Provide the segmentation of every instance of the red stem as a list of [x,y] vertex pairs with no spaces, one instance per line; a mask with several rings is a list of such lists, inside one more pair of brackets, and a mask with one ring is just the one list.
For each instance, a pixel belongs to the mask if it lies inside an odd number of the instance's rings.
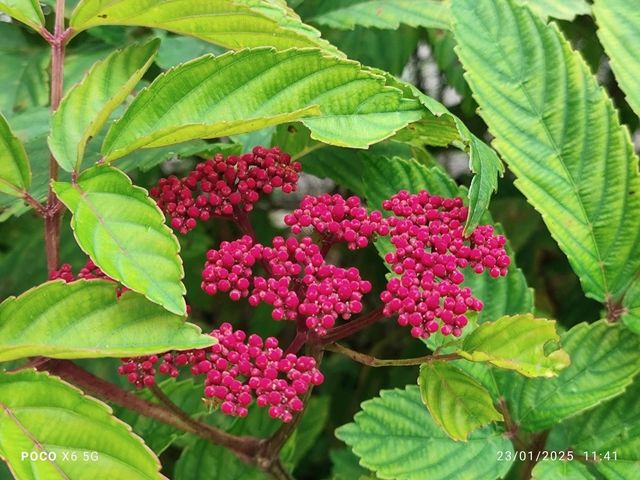
[[[56,0],[54,34],[47,39],[50,43],[52,52],[51,61],[51,95],[50,100],[52,112],[56,111],[62,98],[63,88],[65,47],[71,30],[65,32],[64,23],[64,10],[65,4],[64,0]],[[59,202],[50,185],[47,200],[47,213],[45,217],[45,241],[47,260],[47,266],[49,274],[58,268],[59,263],[60,221],[61,213],[57,207]],[[58,176],[58,165],[52,153],[49,160],[49,172],[50,182],[57,180]]]

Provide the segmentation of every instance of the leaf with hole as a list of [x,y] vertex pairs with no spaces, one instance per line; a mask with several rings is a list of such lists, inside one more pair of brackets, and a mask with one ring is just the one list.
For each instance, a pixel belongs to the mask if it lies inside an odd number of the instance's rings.
[[97,134],[117,106],[124,101],[153,61],[160,43],[158,38],[141,45],[133,45],[123,50],[114,52],[105,59],[95,64],[80,83],[74,86],[65,96],[52,118],[51,133],[49,139],[49,147],[59,165],[67,171],[79,171],[87,142]]
[[590,325],[582,323],[561,335],[561,345],[569,355],[572,364],[560,371],[557,377],[549,379],[526,378],[516,373],[500,371],[494,372],[500,393],[507,399],[508,406],[514,421],[528,431],[541,431],[554,425],[558,422],[594,407],[604,401],[619,395],[632,383],[633,379],[640,371],[640,337],[631,334],[624,326],[617,324],[613,325],[603,320]]
[[78,177],[77,183],[53,182],[53,188],[58,197],[72,211],[71,225],[79,245],[103,272],[132,290],[142,293],[152,301],[161,305],[171,312],[180,315],[185,315],[186,307],[184,298],[185,288],[181,280],[184,274],[179,252],[179,243],[170,228],[166,226],[164,216],[155,203],[142,188],[133,185],[127,175],[113,167],[100,165],[86,170]]
[[49,282],[34,288],[17,297],[10,297],[0,304],[0,361],[39,356],[64,359],[114,357],[132,357],[175,350],[182,350],[206,347],[214,343],[213,337],[202,335],[199,327],[185,322],[183,317],[172,314],[135,292],[125,292],[120,298],[116,298],[116,284],[109,281],[96,280],[86,281],[82,280],[66,284],[60,281]]
[[554,377],[560,371],[571,363],[567,352],[559,348],[550,352],[546,351],[550,344],[560,339],[556,331],[556,322],[551,320],[536,318],[530,314],[506,316],[494,321],[483,323],[465,338],[461,349],[457,353],[468,360],[476,362],[488,362],[498,367],[513,370],[528,377]]
[[[131,480],[152,480],[165,478],[160,472],[160,462],[140,438],[132,433],[130,427],[114,417],[106,404],[85,395],[75,387],[46,373],[38,373],[32,370],[25,370],[15,373],[0,373],[0,445],[0,457],[6,461],[15,477],[24,480],[61,480],[87,478],[98,480],[126,479]],[[25,461],[22,457],[23,452],[44,453],[44,461]]]

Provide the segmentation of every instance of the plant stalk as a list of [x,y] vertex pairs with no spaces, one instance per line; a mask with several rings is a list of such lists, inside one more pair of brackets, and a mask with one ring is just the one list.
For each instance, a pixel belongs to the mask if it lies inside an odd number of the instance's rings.
[[[56,0],[54,34],[48,38],[52,50],[51,61],[51,74],[50,97],[51,111],[54,112],[58,109],[63,93],[65,47],[68,35],[64,25],[64,14],[65,0]],[[59,267],[59,262],[60,224],[61,212],[57,207],[59,201],[56,196],[50,184],[47,199],[47,213],[44,218],[45,226],[45,242],[48,274],[50,274]],[[49,179],[51,183],[58,179],[58,163],[51,152],[49,160]]]
[[425,356],[403,359],[380,359],[355,351],[337,343],[324,345],[324,350],[339,353],[357,362],[367,366],[374,367],[412,366],[435,361],[450,361],[462,358],[457,354],[450,354],[438,355],[434,354]]

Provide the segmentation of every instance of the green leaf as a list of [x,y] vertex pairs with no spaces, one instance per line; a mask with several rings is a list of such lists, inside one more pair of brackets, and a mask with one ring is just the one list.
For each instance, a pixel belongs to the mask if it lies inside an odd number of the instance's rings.
[[454,441],[467,441],[469,434],[477,429],[494,421],[499,421],[503,419],[501,414],[496,410],[489,392],[477,381],[450,363],[441,361],[434,361],[421,365],[418,381],[422,400],[427,407],[433,419]]
[[531,480],[555,480],[559,479],[568,480],[590,480],[595,478],[589,471],[585,465],[576,461],[563,461],[546,459],[537,463],[531,473]]
[[606,52],[610,59],[610,64],[620,87],[625,92],[628,103],[639,116],[640,114],[640,60],[634,47],[640,43],[640,9],[631,2],[624,0],[596,0],[593,7],[593,11],[598,28],[598,36],[604,47]]
[[357,27],[353,30],[340,30],[324,29],[323,34],[328,40],[346,54],[348,58],[358,61],[364,65],[381,69],[395,75],[400,76],[415,50],[420,39],[420,30],[402,25],[398,30],[385,30]]
[[0,93],[0,110],[10,118],[13,111],[24,109],[29,107],[47,105],[49,100],[49,80],[46,70],[49,63],[50,54],[49,49],[42,47],[37,47],[29,43],[22,31],[17,25],[12,23],[0,22],[0,63],[4,67],[0,69],[0,83],[3,87]]
[[[185,447],[176,463],[173,480],[202,480],[202,472],[206,472],[208,477],[214,479],[260,480],[266,480],[268,477],[254,466],[244,462],[231,453],[223,446],[213,444],[205,440],[200,439]],[[279,426],[268,414],[264,409],[260,409],[254,404],[250,407],[248,417],[236,419],[227,431],[235,435],[250,435],[265,438],[274,433]]]
[[590,325],[584,323],[577,325],[561,336],[561,344],[571,358],[571,364],[552,379],[528,379],[514,373],[495,372],[500,391],[505,396],[514,421],[530,431],[540,431],[550,427],[562,420],[594,407],[600,403],[621,394],[640,370],[640,339],[621,325],[612,325],[602,320]]
[[391,2],[387,0],[325,0],[318,2],[306,0],[298,10],[304,18],[315,23],[339,29],[351,30],[356,26],[371,27],[381,29],[397,29],[402,24],[417,27],[449,29],[449,10],[447,2],[436,0],[395,0]]
[[73,214],[71,225],[79,245],[104,273],[131,289],[144,294],[150,300],[161,305],[171,312],[183,316],[187,310],[184,298],[185,288],[181,281],[184,273],[179,253],[179,243],[170,228],[166,226],[164,216],[157,206],[144,189],[134,186],[126,175],[113,167],[97,166],[87,170],[80,175],[76,183],[53,182],[54,191]]
[[543,217],[551,233],[577,273],[588,296],[600,301],[615,298],[626,289],[633,273],[640,269],[640,230],[636,227],[640,208],[638,159],[633,150],[627,130],[621,126],[615,109],[578,53],[573,50],[554,24],[546,25],[526,8],[515,5],[513,0],[495,0],[480,2],[469,0],[453,0],[452,9],[459,56],[467,72],[467,78],[491,132],[496,137],[494,144],[517,177],[516,185]]
[[160,76],[134,100],[121,119],[111,127],[103,145],[103,153],[108,160],[116,159],[136,149],[162,146],[199,138],[210,138],[246,132],[299,119],[309,127],[314,138],[324,142],[342,146],[365,147],[390,136],[397,130],[422,117],[422,110],[416,100],[402,99],[402,91],[386,85],[386,79],[351,61],[325,56],[321,51],[309,49],[276,52],[268,47],[225,54],[219,57],[205,56],[177,67]]
[[283,462],[289,469],[293,469],[304,457],[307,452],[313,447],[324,428],[329,416],[330,397],[325,396],[321,397],[312,397],[306,406],[301,420],[299,425],[284,445],[280,455]]
[[0,192],[14,196],[21,197],[26,190],[30,187],[31,181],[31,172],[29,163],[24,146],[12,131],[5,117],[0,112]]
[[116,295],[116,284],[109,281],[75,281],[69,284],[59,281],[49,282],[34,288],[17,297],[10,297],[0,304],[0,362],[32,356],[71,359],[79,358],[126,357],[165,352],[174,349],[181,350],[206,347],[214,343],[212,337],[202,334],[197,326],[184,322],[184,318],[170,313],[136,293],[127,291],[118,299]]
[[350,449],[345,448],[331,450],[329,454],[332,464],[332,471],[331,480],[373,480],[379,478],[373,473],[359,465],[358,458]]
[[455,479],[493,480],[506,474],[511,466],[510,462],[497,462],[496,451],[513,452],[512,443],[493,427],[485,427],[471,434],[467,443],[457,442],[448,437],[437,425],[422,404],[418,387],[409,386],[404,390],[382,390],[379,397],[363,402],[361,411],[354,416],[354,422],[336,429],[336,436],[349,445],[360,459],[361,465],[374,471],[382,478],[392,478],[398,480],[444,480]]
[[564,0],[560,1],[556,0],[518,0],[522,3],[527,5],[531,10],[542,18],[550,17],[563,20],[572,21],[578,15],[590,15],[590,4],[585,0]]
[[43,30],[44,20],[44,16],[38,0],[0,0],[0,11],[7,13],[10,16],[38,31]]
[[52,118],[51,133],[49,140],[49,146],[58,164],[67,171],[78,171],[84,155],[85,145],[103,126],[113,111],[129,94],[152,63],[160,43],[158,38],[141,45],[133,45],[123,50],[114,52],[105,59],[95,64],[81,83],[73,87],[66,95]]
[[[122,408],[115,408],[117,416],[131,426],[135,432],[143,438],[151,449],[158,455],[163,452],[179,438],[187,434],[182,431],[133,411]],[[206,413],[206,409],[202,400],[203,394],[203,388],[202,383],[195,383],[193,379],[178,381],[174,378],[169,378],[159,383],[158,387],[182,410],[188,413],[192,418]],[[145,399],[153,401],[156,397],[147,389],[143,389],[137,394]]]
[[482,324],[465,338],[461,350],[456,352],[463,357],[473,362],[488,362],[498,367],[517,371],[523,375],[530,377],[552,377],[557,375],[558,371],[568,366],[570,362],[567,352],[561,349],[557,349],[550,352],[546,351],[549,343],[557,342],[560,338],[556,332],[556,322],[551,320],[534,318],[530,313],[512,316],[506,316],[492,322],[486,322]]
[[191,37],[167,35],[163,39],[154,62],[161,68],[165,70],[177,65],[209,53],[217,55],[224,53],[225,49],[204,41]]
[[[589,412],[583,414],[556,427],[551,431],[547,444],[549,449],[554,450],[572,449],[576,454],[583,455],[588,451],[591,456],[594,452],[601,456],[610,451],[610,456],[608,460],[604,458],[595,464],[595,468],[608,478],[635,478],[633,472],[638,472],[640,468],[640,403],[637,398],[640,393],[640,380],[636,380],[623,394]],[[608,469],[600,469],[608,465],[615,470],[627,471],[628,475],[608,475]]]
[[91,27],[102,25],[130,25],[164,29],[180,34],[192,36],[231,49],[239,49],[247,47],[272,46],[281,49],[292,47],[312,47],[321,48],[334,54],[339,53],[337,49],[321,38],[317,30],[303,23],[295,12],[282,3],[278,3],[268,0],[220,0],[205,2],[195,2],[191,0],[111,0],[107,2],[100,0],[83,0],[77,5],[70,19],[70,26],[76,33]]
[[[21,480],[46,480],[90,478],[97,480],[125,479],[130,480],[145,480],[166,478],[159,473],[160,465],[159,461],[137,436],[131,433],[131,428],[111,415],[111,409],[105,404],[85,395],[78,389],[46,373],[24,370],[13,374],[0,373],[0,456],[7,462],[15,477]],[[21,459],[21,452],[49,452],[57,457],[55,461],[25,461]],[[67,453],[66,460],[63,452]]]

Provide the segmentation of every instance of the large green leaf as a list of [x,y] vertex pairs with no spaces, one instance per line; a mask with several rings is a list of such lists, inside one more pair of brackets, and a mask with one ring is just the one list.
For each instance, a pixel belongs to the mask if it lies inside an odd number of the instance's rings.
[[588,15],[590,12],[590,4],[585,0],[518,0],[522,3],[526,4],[530,9],[543,18],[550,17],[571,21],[578,15]]
[[15,196],[21,197],[31,184],[31,172],[29,163],[24,146],[12,131],[5,117],[0,112],[0,192]]
[[640,59],[635,48],[640,42],[640,9],[636,3],[625,0],[596,0],[593,7],[593,11],[598,27],[598,35],[610,60],[611,67],[621,88],[625,93],[628,102],[635,112],[640,116]]
[[[587,451],[593,460],[593,451],[599,456],[594,467],[608,478],[635,478],[640,470],[640,404],[638,400],[640,392],[640,380],[636,380],[627,390],[624,394],[578,417],[565,422],[551,431],[546,448],[553,450],[560,450],[571,449],[578,455],[584,456]],[[609,451],[608,458],[603,457]],[[619,471],[619,476],[615,475],[615,471]]]
[[127,25],[166,29],[181,34],[193,36],[232,49],[239,49],[247,47],[272,46],[277,48],[302,47],[318,47],[333,53],[338,53],[337,49],[321,38],[317,30],[301,22],[300,18],[282,2],[275,2],[268,0],[220,0],[201,2],[189,0],[84,0],[77,5],[70,19],[70,27],[76,32],[100,25]]
[[449,20],[448,3],[438,0],[324,0],[320,2],[316,0],[306,0],[298,10],[304,18],[315,23],[339,29],[352,29],[356,26],[370,27],[382,29],[396,29],[402,24],[416,27],[449,29]]
[[548,344],[560,340],[556,330],[556,321],[535,318],[530,313],[512,316],[505,316],[493,322],[486,322],[482,324],[465,338],[461,350],[457,353],[469,360],[479,362],[488,362],[498,367],[514,370],[528,377],[551,377],[557,375],[558,371],[569,366],[570,360],[566,351],[559,349],[548,352]]
[[179,243],[170,228],[166,226],[164,216],[154,201],[149,198],[146,191],[133,185],[130,180],[123,172],[108,166],[96,166],[87,170],[80,175],[76,183],[54,182],[53,187],[57,195],[73,214],[71,224],[79,245],[108,276],[121,282],[130,289],[143,293],[146,297],[175,314],[185,315],[186,305],[183,296],[185,288],[181,281],[183,274],[182,262],[179,256]]
[[10,297],[0,305],[0,361],[36,356],[71,359],[75,358],[128,357],[161,352],[205,347],[214,343],[212,337],[200,334],[200,329],[193,324],[185,323],[184,318],[170,313],[135,292],[125,292],[118,300],[113,282],[92,280],[74,282],[69,284],[59,281],[49,282],[26,292],[18,297]]
[[[0,373],[0,457],[8,463],[15,477],[21,480],[62,480],[88,478],[99,480],[125,479],[130,480],[145,480],[166,478],[159,473],[161,463],[136,435],[132,434],[129,426],[112,416],[110,408],[101,402],[86,396],[78,389],[48,374],[27,370],[12,374]],[[32,461],[21,458],[23,452],[48,455],[56,460]]]
[[539,431],[552,426],[558,422],[593,407],[606,400],[622,393],[640,370],[640,338],[631,334],[624,326],[608,324],[605,320],[590,325],[583,323],[576,326],[561,336],[561,344],[571,358],[571,364],[552,379],[529,379],[516,374],[507,374],[496,371],[495,375],[500,390],[507,400],[509,409],[514,421],[530,431]]
[[38,31],[43,30],[44,20],[44,16],[38,0],[0,0],[0,11],[4,12],[23,23]]
[[49,140],[49,146],[56,160],[62,168],[68,171],[78,171],[83,158],[86,143],[97,134],[115,108],[122,102],[135,86],[152,62],[161,41],[156,39],[141,45],[133,45],[121,51],[116,51],[103,60],[95,64],[81,83],[73,87],[66,95],[52,118],[51,133]]
[[481,108],[480,112],[495,137],[494,144],[517,177],[516,184],[535,208],[540,211],[549,229],[581,279],[584,290],[592,298],[603,301],[620,296],[630,283],[631,277],[640,267],[640,232],[637,223],[640,213],[638,159],[633,150],[627,130],[620,125],[615,109],[578,53],[573,50],[554,24],[546,25],[526,8],[515,5],[514,0],[453,0],[452,9],[459,56],[467,72],[467,78]]
[[467,442],[457,442],[448,437],[434,421],[422,403],[418,387],[410,386],[403,390],[382,390],[379,397],[363,402],[361,411],[354,416],[354,422],[336,429],[336,436],[352,448],[363,466],[374,471],[382,478],[401,480],[493,480],[506,474],[512,463],[507,461],[497,462],[496,451],[513,452],[512,443],[492,426],[485,427],[471,434]]
[[285,122],[301,119],[311,130],[313,137],[324,142],[343,146],[364,147],[388,137],[395,131],[422,117],[423,110],[415,100],[402,98],[401,90],[386,85],[386,78],[360,66],[354,62],[326,56],[319,50],[307,49],[276,52],[268,47],[217,56],[205,56],[177,67],[160,76],[134,100],[121,119],[112,126],[103,145],[103,152],[108,160],[116,159],[135,149],[162,146],[197,138],[209,138],[246,132]]
[[477,429],[494,421],[502,420],[502,416],[495,408],[491,397],[488,391],[472,377],[448,362],[434,361],[421,365],[418,381],[422,400],[427,407],[433,419],[453,440],[466,441],[470,433]]

